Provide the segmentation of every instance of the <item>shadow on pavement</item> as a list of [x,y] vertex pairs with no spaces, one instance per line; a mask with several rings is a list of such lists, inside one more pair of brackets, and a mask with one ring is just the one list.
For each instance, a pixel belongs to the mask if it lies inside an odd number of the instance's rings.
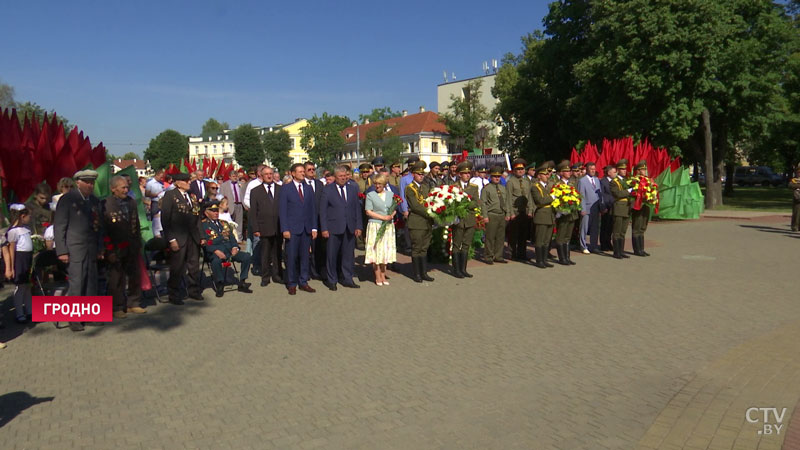
[[739,225],[740,227],[754,229],[763,232],[771,233],[775,233],[787,235],[787,237],[791,237],[800,238],[800,234],[794,232],[787,228],[781,228],[769,226],[761,225]]
[[0,429],[25,410],[40,403],[53,401],[54,397],[45,397],[39,398],[32,396],[26,392],[18,391],[0,395]]

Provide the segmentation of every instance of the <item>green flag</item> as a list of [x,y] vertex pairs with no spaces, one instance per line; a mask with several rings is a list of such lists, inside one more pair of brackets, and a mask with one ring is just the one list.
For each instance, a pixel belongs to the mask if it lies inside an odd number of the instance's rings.
[[107,198],[110,194],[110,188],[109,184],[112,174],[112,170],[110,164],[107,162],[94,169],[99,174],[94,185],[94,195],[100,199]]
[[183,159],[182,157],[181,162],[179,167],[179,171],[182,173],[188,173],[188,167],[187,169],[188,159]]

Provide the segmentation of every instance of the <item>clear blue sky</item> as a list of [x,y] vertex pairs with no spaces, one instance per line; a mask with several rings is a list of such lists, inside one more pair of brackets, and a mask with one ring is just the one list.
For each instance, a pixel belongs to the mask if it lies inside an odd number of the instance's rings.
[[17,101],[32,101],[66,116],[96,142],[103,141],[112,154],[119,155],[131,150],[141,155],[150,139],[168,127],[195,136],[209,117],[237,124],[271,125],[326,112],[356,117],[376,107],[389,106],[396,110],[416,111],[420,105],[436,111],[436,85],[442,82],[442,71],[454,72],[458,80],[480,75],[482,62],[521,50],[520,37],[540,27],[549,2],[542,0],[486,1],[407,1],[403,2],[355,1],[256,2],[207,0],[191,1],[97,1],[3,1],[0,5],[5,35],[0,80],[15,87]]

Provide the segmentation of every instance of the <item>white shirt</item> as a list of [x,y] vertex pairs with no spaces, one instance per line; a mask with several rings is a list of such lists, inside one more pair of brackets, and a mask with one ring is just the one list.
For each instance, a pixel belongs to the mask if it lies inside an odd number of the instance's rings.
[[15,248],[17,252],[26,252],[33,251],[33,245],[30,231],[27,227],[21,226],[17,226],[8,230],[7,237],[9,243],[16,243]]
[[244,206],[248,209],[250,209],[250,200],[251,190],[255,187],[264,183],[260,178],[255,178],[249,181],[245,189],[245,193],[242,202]]
[[159,194],[164,191],[163,184],[154,178],[150,178],[147,182],[145,186],[146,195],[150,197],[155,197]]

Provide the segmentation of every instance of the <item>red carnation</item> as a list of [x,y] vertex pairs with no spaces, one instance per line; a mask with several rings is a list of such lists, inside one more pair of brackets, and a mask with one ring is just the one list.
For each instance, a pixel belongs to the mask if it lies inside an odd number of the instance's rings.
[[209,229],[206,229],[205,231],[207,235],[211,235],[212,233],[213,232]]
[[108,251],[112,251],[114,248],[113,244],[106,244],[105,249]]
[[123,249],[128,248],[130,244],[126,241],[124,241],[118,244],[118,248]]
[[223,264],[221,265],[226,268],[231,266],[231,263],[226,261],[226,262],[221,263]]
[[42,227],[44,228],[48,228],[50,225],[50,223],[48,222],[43,222]]
[[109,236],[105,236],[103,239],[103,242],[106,243],[106,244],[111,242],[111,238]]

